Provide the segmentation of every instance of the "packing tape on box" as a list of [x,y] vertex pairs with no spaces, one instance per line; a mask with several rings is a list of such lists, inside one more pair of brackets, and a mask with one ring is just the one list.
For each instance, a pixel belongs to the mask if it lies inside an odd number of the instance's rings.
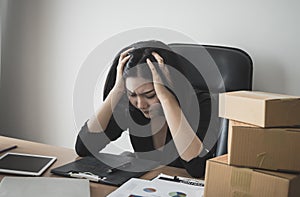
[[259,167],[262,167],[263,163],[265,160],[267,153],[265,152],[263,152],[256,155],[257,162],[257,166]]
[[237,195],[239,190],[239,193],[247,194],[250,190],[251,183],[252,177],[251,171],[248,169],[237,168],[233,168],[232,171],[230,179],[230,183],[233,190],[237,192]]
[[[266,146],[275,148],[277,148],[272,150],[276,150],[279,147],[290,144],[289,143],[289,137],[290,136],[286,135],[286,131],[282,129],[281,131],[274,130],[270,131],[267,131],[270,133],[268,134],[273,133],[273,135],[264,135],[263,138],[263,142]],[[274,152],[280,153],[277,151],[275,151],[265,152],[268,151],[266,147],[265,150],[267,151],[263,152],[262,152],[256,155],[256,163],[258,168],[263,168],[270,167],[270,165],[273,166],[272,164],[277,162],[277,160],[276,159],[278,155],[274,155],[276,154]]]

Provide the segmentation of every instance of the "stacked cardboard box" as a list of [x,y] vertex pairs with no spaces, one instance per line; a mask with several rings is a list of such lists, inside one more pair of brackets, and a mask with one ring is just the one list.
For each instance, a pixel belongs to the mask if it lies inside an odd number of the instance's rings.
[[205,197],[288,197],[300,197],[300,178],[299,174],[295,174],[281,173],[273,171],[237,167],[228,165],[228,161],[227,154],[219,157],[214,158],[207,161],[205,181],[205,185],[204,194]]
[[219,113],[220,117],[229,119],[228,142],[228,155],[208,160],[207,165],[205,179],[206,183],[205,190],[205,196],[264,196],[300,196],[300,112],[300,97],[261,92],[243,91],[221,93],[219,99]]

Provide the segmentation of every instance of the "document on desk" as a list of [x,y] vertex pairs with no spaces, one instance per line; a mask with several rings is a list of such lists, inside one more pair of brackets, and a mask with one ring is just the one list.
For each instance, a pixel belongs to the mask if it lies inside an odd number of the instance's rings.
[[48,197],[90,197],[90,188],[88,180],[80,179],[61,178],[47,177],[4,177],[0,184],[0,197],[18,197],[16,196],[25,197],[41,197],[39,196]]
[[153,169],[159,165],[159,162],[146,160],[132,157],[103,153],[99,153],[98,158],[92,157],[87,156],[66,164],[58,167],[51,170],[51,172],[57,175],[69,177],[83,178],[87,179],[91,181],[109,185],[120,186],[131,178],[136,178],[141,176],[152,169]]
[[162,179],[145,180],[136,178],[132,178],[116,190],[109,195],[107,196],[110,197],[128,196],[131,197],[163,197],[167,196],[174,197],[180,196],[181,197],[202,197],[204,192],[204,187],[202,186],[191,185],[189,184],[171,181],[161,180]]

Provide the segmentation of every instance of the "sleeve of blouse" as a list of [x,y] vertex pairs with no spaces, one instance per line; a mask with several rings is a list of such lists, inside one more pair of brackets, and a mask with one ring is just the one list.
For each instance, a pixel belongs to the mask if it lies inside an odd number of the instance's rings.
[[90,156],[98,152],[103,149],[106,145],[120,137],[122,133],[125,129],[120,128],[120,127],[115,120],[113,116],[112,116],[106,129],[104,132],[95,133],[89,132],[87,125],[87,121],[84,125],[79,132],[78,136],[76,141],[75,148],[77,154],[82,157],[85,156]]
[[[199,178],[199,177],[203,177],[205,173],[206,161],[207,160],[213,157],[215,153],[216,143],[211,150],[207,150],[204,145],[203,151],[198,155],[200,156],[196,157],[188,162],[181,160],[183,165],[188,172],[191,176]],[[197,132],[197,136],[201,139],[202,143],[207,131],[210,120],[211,110],[211,102],[210,97],[208,93],[201,93],[197,95],[198,97],[200,108],[200,114],[201,120],[200,118],[199,126]]]

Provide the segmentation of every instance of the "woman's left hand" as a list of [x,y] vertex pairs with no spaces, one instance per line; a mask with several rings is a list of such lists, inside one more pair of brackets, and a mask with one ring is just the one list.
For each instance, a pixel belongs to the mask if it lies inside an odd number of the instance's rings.
[[[164,86],[163,82],[156,69],[154,65],[150,60],[149,57],[146,61],[152,73],[153,79],[153,83],[157,96],[160,101],[164,101],[166,99],[174,98],[174,97],[168,89]],[[158,53],[154,52],[152,52],[153,57],[154,56],[158,63],[159,67],[166,78],[170,86],[169,88],[172,88],[172,81],[171,81],[168,68],[167,67],[164,63],[163,59]]]

